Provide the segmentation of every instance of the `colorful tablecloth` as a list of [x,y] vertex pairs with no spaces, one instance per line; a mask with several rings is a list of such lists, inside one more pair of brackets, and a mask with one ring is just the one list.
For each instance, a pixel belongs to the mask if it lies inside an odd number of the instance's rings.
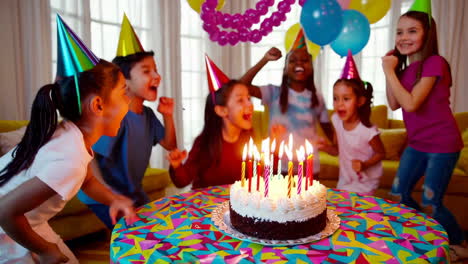
[[142,218],[132,226],[127,226],[121,218],[112,232],[110,251],[111,259],[114,263],[290,263],[441,263],[448,263],[448,237],[441,225],[431,218],[408,207],[379,198],[367,196],[360,196],[356,194],[332,189],[328,190],[328,208],[335,210],[341,219],[341,226],[333,235],[325,239],[308,244],[286,247],[282,246],[272,247],[238,240],[219,231],[211,220],[211,212],[216,206],[229,198],[229,189],[226,185],[219,187],[212,187],[161,199],[139,208],[138,215]]

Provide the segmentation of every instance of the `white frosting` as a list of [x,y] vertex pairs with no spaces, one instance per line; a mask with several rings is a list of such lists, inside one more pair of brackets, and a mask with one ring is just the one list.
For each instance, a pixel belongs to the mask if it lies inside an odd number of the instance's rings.
[[[305,189],[305,179],[303,177],[301,194],[297,194],[297,187],[292,187],[290,199],[287,194],[288,189],[288,179],[283,177],[273,176],[269,183],[269,192],[266,198],[264,194],[265,188],[263,177],[261,178],[259,191],[256,190],[257,178],[252,178],[251,192],[248,192],[248,181],[246,180],[243,188],[240,181],[236,181],[230,188],[230,203],[233,210],[245,217],[253,217],[268,221],[282,222],[295,221],[305,221],[322,213],[326,208],[326,200],[327,190],[325,186],[314,180],[312,186],[309,186],[307,192]],[[293,178],[297,186],[297,177]]]

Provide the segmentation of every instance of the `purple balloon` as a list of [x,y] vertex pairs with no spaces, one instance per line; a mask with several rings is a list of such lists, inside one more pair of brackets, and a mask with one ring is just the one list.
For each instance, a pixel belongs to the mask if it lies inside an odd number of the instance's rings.
[[282,12],[283,13],[287,13],[291,11],[291,5],[283,1],[278,4],[278,10]]
[[218,43],[222,46],[226,45],[228,42],[228,37],[227,32],[221,31],[218,38]]
[[299,5],[302,6],[303,6],[306,1],[307,0],[299,0]]
[[258,11],[260,15],[264,15],[268,13],[268,8],[269,8],[265,3],[260,1],[261,2],[257,2],[256,7],[256,8]]
[[215,0],[207,0],[206,2],[202,4],[202,10],[204,7],[205,6],[211,9],[215,9],[217,5],[217,2],[219,1]]
[[254,29],[256,30],[251,31],[250,38],[251,41],[255,43],[258,43],[262,38],[262,36],[259,30],[258,29]]
[[212,32],[216,31],[216,26],[213,24],[203,23],[202,27],[206,32],[210,34]]
[[210,14],[208,13],[210,12],[203,12],[202,10],[200,17],[204,22],[204,23],[211,24],[216,24],[216,16],[214,16]]
[[209,39],[214,42],[217,42],[219,38],[219,34],[220,35],[218,30],[216,30],[210,33],[209,34]]
[[216,11],[214,16],[215,18],[216,24],[222,24],[223,20],[223,13],[222,13],[218,11]]
[[259,22],[260,20],[260,15],[257,11],[252,9],[248,9],[245,14],[248,19],[249,22],[251,22],[251,24],[255,24]]
[[281,17],[280,13],[276,11],[276,12],[273,13],[270,19],[271,19],[271,24],[274,26],[279,26],[281,23]]
[[243,42],[244,42],[248,41],[250,33],[250,31],[244,28],[245,29],[239,29],[239,40]]
[[275,1],[276,0],[265,0],[263,1],[267,4],[266,5],[270,6],[274,5]]
[[232,16],[230,14],[226,13],[224,14],[223,15],[222,21],[222,25],[224,28],[228,28],[232,27]]
[[228,37],[229,44],[234,46],[235,45],[239,42],[239,37],[237,33],[235,32],[229,32]]
[[237,13],[232,16],[232,18],[231,23],[233,27],[238,28],[241,23],[241,19],[243,18],[241,14]]
[[290,5],[294,4],[296,0],[286,0],[286,4],[287,3]]

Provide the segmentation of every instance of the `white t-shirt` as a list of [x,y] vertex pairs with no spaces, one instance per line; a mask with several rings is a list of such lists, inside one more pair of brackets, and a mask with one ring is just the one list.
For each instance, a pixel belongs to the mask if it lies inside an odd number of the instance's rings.
[[[93,158],[93,154],[88,152],[85,146],[83,136],[80,130],[73,122],[64,121],[59,124],[50,141],[40,148],[31,166],[27,169],[14,176],[10,181],[0,188],[0,198],[30,179],[36,177],[53,189],[57,194],[46,201],[36,208],[25,214],[26,217],[33,230],[46,240],[53,243],[57,243],[63,252],[73,261],[68,263],[75,263],[76,259],[68,248],[61,248],[66,247],[62,240],[51,228],[47,221],[62,210],[68,200],[74,197],[79,190],[85,179],[88,165]],[[4,230],[0,226],[0,263],[32,263],[30,252],[17,243],[5,234]],[[12,159],[12,150],[0,158],[0,170],[4,168]]]
[[365,126],[360,122],[353,130],[348,131],[344,129],[343,122],[335,112],[331,118],[333,124],[336,132],[339,150],[339,161],[340,173],[337,188],[348,191],[360,193],[372,193],[378,188],[379,180],[383,173],[382,163],[380,162],[360,172],[360,177],[352,168],[352,160],[357,160],[366,161],[374,155],[374,152],[369,143],[375,136],[381,133],[375,125],[369,128]]

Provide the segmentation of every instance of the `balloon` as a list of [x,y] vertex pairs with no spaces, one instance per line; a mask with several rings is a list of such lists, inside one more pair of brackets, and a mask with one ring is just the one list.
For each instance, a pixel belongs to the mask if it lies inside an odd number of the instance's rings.
[[339,55],[343,57],[347,55],[348,49],[350,49],[353,55],[357,54],[364,48],[367,43],[369,39],[370,33],[370,26],[368,21],[366,17],[361,13],[355,10],[350,9],[343,11],[343,27],[340,34],[338,36],[330,45],[333,50]]
[[341,30],[343,23],[342,13],[344,13],[336,0],[310,0],[305,2],[302,8],[300,19],[300,22],[308,39],[317,44],[322,46],[330,43],[337,37]]
[[343,10],[349,9],[348,8],[351,0],[337,0]]
[[[190,7],[198,13],[200,13],[202,4],[207,0],[187,0],[188,3]],[[224,6],[225,2],[225,0],[219,0],[216,9],[219,10]]]
[[368,20],[370,24],[375,23],[385,16],[391,6],[391,0],[351,0],[348,8],[356,10],[362,13]]
[[[285,51],[289,51],[294,42],[299,31],[301,27],[300,23],[295,23],[297,24],[292,25],[287,31],[285,35]],[[320,51],[320,46],[314,43],[309,40],[306,40],[307,50],[313,57],[314,60],[318,55]]]

